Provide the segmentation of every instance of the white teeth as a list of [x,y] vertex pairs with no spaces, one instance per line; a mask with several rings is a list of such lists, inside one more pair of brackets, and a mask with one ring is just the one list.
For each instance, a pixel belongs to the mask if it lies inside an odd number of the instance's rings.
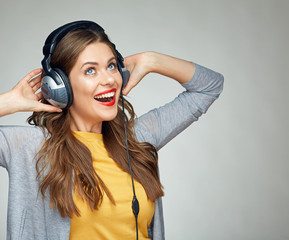
[[113,97],[115,94],[115,92],[110,92],[108,93],[103,94],[95,96],[93,97],[96,99],[106,98]]

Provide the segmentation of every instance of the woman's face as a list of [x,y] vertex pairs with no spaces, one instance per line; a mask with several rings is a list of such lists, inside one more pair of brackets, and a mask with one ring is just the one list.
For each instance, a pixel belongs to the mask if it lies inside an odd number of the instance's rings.
[[71,126],[72,130],[80,131],[101,132],[102,121],[109,121],[114,119],[117,114],[117,104],[119,99],[122,83],[122,79],[116,64],[116,59],[111,49],[106,43],[96,42],[87,46],[79,56],[69,75],[69,77],[73,91],[74,99],[72,104],[69,110],[72,117],[72,122]]

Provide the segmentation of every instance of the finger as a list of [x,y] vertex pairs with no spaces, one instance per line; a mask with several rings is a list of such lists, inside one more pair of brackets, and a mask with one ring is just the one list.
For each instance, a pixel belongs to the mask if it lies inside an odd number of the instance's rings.
[[144,76],[141,75],[137,73],[133,72],[132,73],[126,86],[123,90],[123,92],[122,90],[123,95],[128,95],[128,94],[132,89],[133,88],[139,83]]
[[33,91],[35,92],[40,89],[41,85],[40,81],[39,83],[38,83],[32,87]]
[[128,83],[122,91],[122,93],[124,96],[128,95],[132,88],[132,85],[131,87]]
[[41,75],[37,75],[39,76],[33,78],[33,79],[29,81],[29,86],[32,88],[36,85],[40,83],[41,83]]
[[35,107],[33,110],[37,112],[41,111],[50,112],[62,112],[62,109],[49,104],[44,104],[39,102]]
[[125,66],[128,71],[132,72],[135,64],[133,64],[135,63],[131,61],[130,56],[129,57],[125,57],[123,62]]
[[[37,110],[40,111],[55,112],[62,112],[62,109],[52,105],[39,102],[39,104],[37,106]],[[36,94],[35,94],[37,98],[37,101],[40,101],[43,97],[42,93],[40,92]]]
[[36,69],[27,74],[21,81],[28,82],[34,77],[42,72],[42,69],[40,68],[38,69]]
[[125,87],[122,92],[124,96],[128,95],[128,94],[132,89],[134,87],[138,84],[136,83],[134,83],[134,81],[130,79]]
[[43,98],[42,92],[38,92],[40,93],[35,94],[37,98],[38,101]]

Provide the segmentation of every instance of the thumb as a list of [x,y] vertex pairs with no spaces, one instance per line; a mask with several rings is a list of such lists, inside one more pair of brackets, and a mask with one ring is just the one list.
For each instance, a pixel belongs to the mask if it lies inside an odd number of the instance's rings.
[[43,104],[45,103],[38,102],[33,109],[33,111],[40,112],[40,111],[51,112],[62,112],[62,109],[58,107],[48,104]]

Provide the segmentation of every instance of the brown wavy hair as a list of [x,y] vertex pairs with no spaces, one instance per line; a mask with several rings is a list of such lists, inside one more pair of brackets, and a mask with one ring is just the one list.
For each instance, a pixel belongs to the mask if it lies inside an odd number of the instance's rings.
[[[76,192],[85,200],[92,210],[97,210],[103,199],[104,192],[115,205],[114,198],[105,184],[94,169],[92,157],[89,149],[74,136],[70,127],[71,119],[69,109],[60,113],[34,112],[28,119],[28,123],[32,125],[39,126],[43,131],[45,135],[45,141],[37,155],[36,169],[40,183],[39,190],[44,198],[49,192],[50,200],[50,208],[56,207],[62,217],[66,216],[70,217],[74,214],[80,217],[80,213],[73,200],[73,193]],[[138,142],[134,132],[134,126],[135,114],[132,106],[128,101],[124,99],[125,113],[122,112],[121,97],[118,103],[118,112],[116,118],[111,121],[104,121],[102,125],[102,131],[104,144],[111,158],[125,171],[130,174],[126,150],[123,114],[125,114],[127,124],[128,148],[131,161],[134,179],[140,182],[144,188],[148,198],[153,201],[162,196],[163,192],[158,173],[158,155],[154,146],[146,142]],[[78,57],[85,47],[94,42],[102,42],[107,44],[116,55],[112,44],[105,33],[92,30],[87,30],[79,29],[70,32],[60,41],[56,47],[51,59],[51,67],[62,69],[68,76]],[[48,103],[46,100],[42,99],[41,102]]]

